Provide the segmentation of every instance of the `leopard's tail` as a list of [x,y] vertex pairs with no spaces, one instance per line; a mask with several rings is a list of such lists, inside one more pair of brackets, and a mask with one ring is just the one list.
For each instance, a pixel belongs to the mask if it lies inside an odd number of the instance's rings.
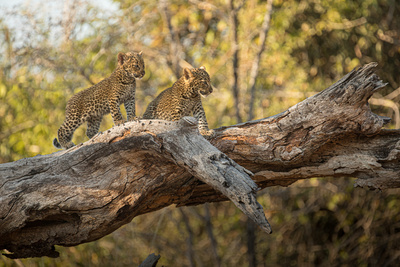
[[53,142],[53,146],[59,149],[63,148],[62,147],[59,142],[57,138],[54,138]]

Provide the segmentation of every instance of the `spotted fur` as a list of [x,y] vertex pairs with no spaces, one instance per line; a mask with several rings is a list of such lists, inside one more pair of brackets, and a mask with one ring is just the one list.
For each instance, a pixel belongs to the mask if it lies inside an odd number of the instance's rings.
[[202,135],[208,138],[214,137],[214,131],[209,129],[205,114],[201,100],[201,96],[206,97],[213,91],[210,80],[210,77],[206,71],[205,67],[191,69],[185,68],[182,76],[169,88],[160,93],[148,106],[143,116],[144,119],[161,119],[173,121],[177,121],[185,116],[189,116],[193,115],[197,120],[199,124],[199,130]]
[[120,105],[124,104],[127,114],[127,120],[130,121],[136,119],[135,108],[135,102],[136,78],[142,78],[145,74],[145,67],[141,51],[140,53],[128,52],[128,53],[118,53],[118,64],[111,76],[88,88],[72,96],[68,102],[66,108],[66,119],[58,130],[58,138],[53,139],[53,145],[58,148],[69,148],[75,145],[71,140],[74,132],[82,123],[87,122],[87,129],[86,134],[90,139],[98,132],[103,116],[107,114],[111,113],[115,126],[124,122],[120,109]]

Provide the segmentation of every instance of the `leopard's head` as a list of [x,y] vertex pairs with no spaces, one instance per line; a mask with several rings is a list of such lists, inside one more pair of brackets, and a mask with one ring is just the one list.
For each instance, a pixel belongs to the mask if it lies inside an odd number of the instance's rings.
[[204,66],[202,66],[199,68],[190,69],[186,68],[184,70],[184,78],[188,86],[188,90],[192,92],[193,93],[197,93],[201,95],[203,97],[205,97],[212,93],[213,91],[211,84],[210,77],[206,70]]
[[145,75],[145,65],[142,56],[142,52],[137,53],[133,52],[128,52],[126,53],[119,53],[118,56],[118,63],[119,67],[123,69],[129,77],[132,77],[140,79]]

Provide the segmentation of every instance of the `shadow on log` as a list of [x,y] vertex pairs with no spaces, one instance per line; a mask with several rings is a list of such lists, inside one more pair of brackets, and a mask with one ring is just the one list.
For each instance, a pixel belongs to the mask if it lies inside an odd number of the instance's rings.
[[315,177],[357,177],[356,185],[377,189],[400,187],[400,130],[380,130],[389,119],[372,113],[368,105],[368,100],[374,92],[384,85],[373,72],[376,63],[371,63],[351,72],[326,90],[297,104],[281,114],[268,118],[216,129],[216,136],[210,143],[198,133],[195,121],[189,116],[178,122],[147,120],[129,122],[99,134],[87,142],[67,150],[43,156],[38,156],[0,165],[0,249],[6,249],[11,253],[6,256],[14,258],[48,256],[58,257],[53,245],[72,246],[98,239],[112,232],[139,215],[157,210],[172,204],[179,206],[200,204],[210,202],[230,200],[265,231],[269,233],[271,230],[260,204],[256,201],[255,194],[258,189],[276,185],[287,186],[300,179]]

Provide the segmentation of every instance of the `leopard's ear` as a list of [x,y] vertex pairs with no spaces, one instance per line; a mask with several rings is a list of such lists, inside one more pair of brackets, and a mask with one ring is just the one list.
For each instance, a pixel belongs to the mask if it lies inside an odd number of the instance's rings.
[[125,58],[125,54],[121,52],[119,53],[118,54],[117,59],[118,57],[118,62],[119,66],[122,66],[124,62]]
[[141,50],[138,54],[141,58],[142,56],[142,52]]
[[190,69],[188,68],[184,68],[184,74],[185,80],[188,80],[193,77],[193,75]]
[[198,69],[206,70],[205,66],[202,66]]

